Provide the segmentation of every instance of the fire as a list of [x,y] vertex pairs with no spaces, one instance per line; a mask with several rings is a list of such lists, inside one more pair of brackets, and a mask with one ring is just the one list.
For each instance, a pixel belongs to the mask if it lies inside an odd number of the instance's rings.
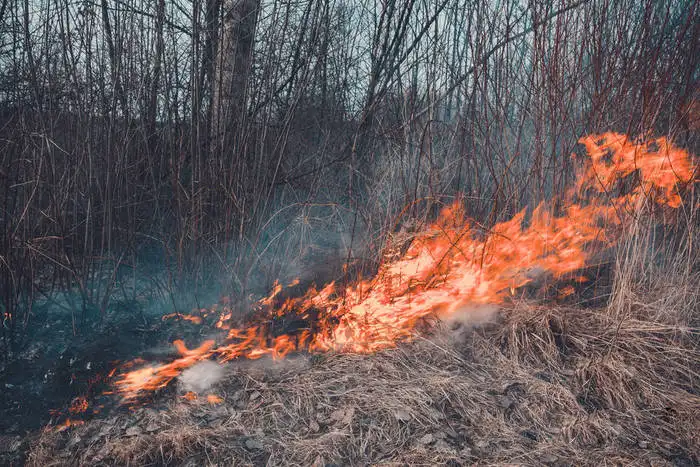
[[[582,282],[588,279],[575,273],[586,265],[591,254],[603,247],[612,245],[629,216],[635,213],[646,199],[670,208],[682,206],[681,188],[695,181],[695,166],[688,152],[674,146],[665,138],[637,143],[621,133],[585,136],[581,141],[589,156],[578,176],[576,183],[557,204],[557,209],[546,203],[539,204],[530,214],[525,210],[487,230],[467,218],[460,202],[444,208],[438,219],[399,256],[389,254],[393,249],[389,248],[375,277],[344,286],[331,282],[319,290],[312,287],[302,297],[278,299],[284,287],[277,282],[271,293],[256,304],[256,319],[243,328],[232,327],[230,308],[225,306],[216,327],[227,331],[225,344],[215,348],[212,340],[190,351],[181,340],[174,343],[181,357],[167,364],[142,368],[123,373],[116,382],[117,388],[126,400],[132,400],[144,391],[151,391],[165,386],[185,368],[201,360],[215,358],[222,362],[242,357],[252,359],[268,355],[279,359],[294,351],[324,352],[329,351],[368,353],[392,347],[413,337],[419,324],[427,318],[448,316],[475,304],[500,304],[521,288],[545,275]],[[287,319],[305,323],[293,331],[276,336],[274,324]],[[573,288],[564,288],[559,297],[573,294]],[[622,190],[630,180],[634,184],[632,189]]]
[[136,397],[139,391],[153,391],[166,386],[173,378],[179,375],[182,370],[211,355],[211,350],[214,344],[212,340],[205,341],[201,346],[193,350],[188,350],[183,341],[177,340],[173,342],[181,357],[168,364],[156,366],[151,366],[131,371],[121,376],[116,383],[125,399],[130,399]]
[[678,187],[693,181],[694,169],[691,158],[687,151],[673,146],[666,138],[658,138],[643,144],[637,144],[624,134],[608,133],[601,136],[594,135],[581,138],[579,142],[585,146],[592,163],[577,184],[579,189],[593,188],[600,192],[609,192],[618,181],[634,173],[638,173],[638,181],[629,196],[634,199],[644,196],[652,196],[657,203],[679,208],[682,203]]
[[201,324],[203,319],[199,316],[179,313],[171,313],[163,316],[162,319],[164,321],[170,319],[178,319],[191,322],[194,324]]
[[216,405],[221,404],[224,400],[224,399],[217,395],[213,394],[209,394],[208,396],[207,394],[207,402],[211,405]]
[[86,398],[82,396],[73,399],[69,408],[69,412],[73,414],[77,414],[85,412],[89,408],[88,402]]
[[[206,400],[209,405],[217,405],[223,403],[224,399],[217,395],[213,394],[209,394],[206,396]],[[189,391],[182,395],[182,398],[190,402],[198,401],[199,397],[197,393],[192,391]]]
[[81,420],[77,420],[67,419],[64,422],[56,426],[55,428],[57,432],[62,432],[68,429],[73,426],[77,426],[84,425],[85,421]]

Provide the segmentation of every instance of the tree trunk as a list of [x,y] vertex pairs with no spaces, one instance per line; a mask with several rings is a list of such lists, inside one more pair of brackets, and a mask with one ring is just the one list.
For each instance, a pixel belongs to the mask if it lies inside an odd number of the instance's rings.
[[237,134],[245,112],[246,90],[252,57],[255,31],[259,6],[259,0],[225,0],[223,6],[223,15],[214,69],[211,136],[212,152],[221,154],[224,149],[232,148],[233,137]]

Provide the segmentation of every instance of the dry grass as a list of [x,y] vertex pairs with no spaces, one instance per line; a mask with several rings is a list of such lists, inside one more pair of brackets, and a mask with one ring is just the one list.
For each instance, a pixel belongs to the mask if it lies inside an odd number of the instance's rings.
[[431,331],[395,349],[372,355],[331,354],[293,357],[282,361],[241,361],[227,365],[224,378],[212,390],[225,400],[221,405],[208,405],[204,396],[195,401],[163,396],[160,403],[78,426],[66,432],[45,431],[31,444],[28,465],[303,465],[434,464],[617,465],[698,465],[700,458],[700,349],[699,345],[700,277],[692,226],[678,244],[673,245],[674,254],[654,246],[652,228],[637,226],[619,247],[612,294],[606,307],[593,309],[575,305],[541,305],[522,300],[503,308],[493,320],[477,327],[454,327],[439,323]]
[[[674,323],[631,315],[621,319],[610,309],[597,310],[533,305],[524,302],[503,310],[498,321],[474,330],[440,328],[433,336],[375,355],[324,355],[279,362],[243,362],[227,367],[228,377],[215,390],[226,402],[212,407],[203,401],[172,400],[159,410],[145,408],[73,428],[71,433],[44,432],[30,451],[30,465],[163,464],[196,465],[234,464],[301,465],[429,464],[460,463],[497,464],[508,462],[523,464],[662,464],[693,465],[699,461],[700,441],[697,332]],[[646,308],[633,306],[633,311],[646,315]]]

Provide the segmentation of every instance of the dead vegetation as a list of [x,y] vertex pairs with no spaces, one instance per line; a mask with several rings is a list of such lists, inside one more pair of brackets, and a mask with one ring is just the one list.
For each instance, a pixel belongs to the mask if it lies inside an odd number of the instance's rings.
[[[166,389],[146,405],[101,417],[61,432],[49,428],[32,439],[27,455],[28,466],[78,465],[460,465],[697,465],[700,461],[700,352],[699,345],[700,277],[697,250],[697,209],[689,208],[673,224],[660,228],[648,213],[639,213],[611,253],[612,266],[606,305],[587,306],[578,292],[557,301],[537,301],[517,296],[494,312],[492,307],[474,310],[463,319],[425,324],[411,342],[401,343],[397,348],[369,355],[342,353],[294,355],[282,360],[238,360],[229,362],[209,390],[200,385],[198,398],[184,395],[193,388],[181,381],[178,394]],[[607,278],[600,276],[596,285],[602,285]],[[205,374],[188,379],[205,380]]]
[[[443,204],[459,197],[484,232],[528,206],[563,195],[576,173],[577,140],[584,134],[623,130],[631,136],[661,135],[698,154],[697,29],[700,3],[686,0],[548,1],[252,1],[209,0],[193,3],[190,14],[174,2],[102,2],[47,2],[52,7],[33,9],[28,2],[2,2],[0,28],[13,46],[0,49],[0,194],[0,359],[10,362],[45,345],[31,339],[72,340],[90,333],[95,321],[120,328],[111,338],[128,348],[129,321],[138,322],[133,335],[158,328],[139,304],[158,290],[173,303],[167,314],[182,311],[174,298],[184,289],[197,304],[210,286],[227,291],[240,305],[278,280],[300,278],[303,284],[375,269],[387,243],[410,243]],[[698,389],[698,203],[693,192],[697,173],[681,187],[684,203],[667,223],[669,235],[658,237],[640,217],[616,253],[611,296],[594,302],[540,303],[516,297],[488,323],[458,322],[425,326],[410,343],[372,355],[320,354],[269,362],[231,362],[212,389],[221,404],[163,391],[148,406],[102,415],[60,432],[54,428],[25,437],[23,429],[0,423],[0,464],[26,450],[28,465],[260,465],[471,464],[699,464],[700,400]],[[54,307],[70,312],[70,339],[34,331]],[[40,386],[46,372],[13,391],[13,406],[29,407],[26,386]],[[632,174],[620,183],[620,190],[639,182]],[[185,391],[198,390],[196,374]]]
[[679,297],[676,290],[669,287],[643,305],[633,302],[625,316],[612,307],[592,310],[573,306],[541,306],[523,301],[502,309],[496,321],[471,329],[438,326],[432,336],[374,355],[317,355],[276,362],[240,362],[229,365],[225,379],[212,390],[225,401],[211,406],[203,395],[193,402],[177,397],[157,408],[153,406],[81,425],[61,433],[46,431],[36,441],[29,454],[29,465],[209,465],[250,464],[261,465],[472,464],[618,464],[697,465],[700,440],[697,330],[679,322],[677,314],[690,309],[649,312],[672,297],[697,312],[697,292]]

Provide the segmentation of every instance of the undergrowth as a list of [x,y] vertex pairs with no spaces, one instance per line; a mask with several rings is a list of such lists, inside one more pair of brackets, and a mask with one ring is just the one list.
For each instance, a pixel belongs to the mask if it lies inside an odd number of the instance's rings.
[[639,222],[621,242],[616,254],[612,292],[606,306],[592,308],[573,303],[540,303],[518,298],[486,322],[457,326],[437,323],[430,333],[417,335],[414,341],[373,355],[332,354],[300,355],[281,361],[241,361],[227,365],[224,380],[211,390],[224,399],[221,405],[209,405],[204,397],[191,401],[175,396],[153,405],[92,421],[62,433],[46,430],[32,442],[28,464],[37,466],[73,464],[93,465],[154,464],[203,465],[250,463],[257,465],[482,464],[518,463],[532,465],[571,463],[579,465],[621,464],[698,465],[700,448],[700,404],[698,330],[698,267],[695,211],[688,214],[685,233],[673,244],[654,241],[658,231],[648,222]]

